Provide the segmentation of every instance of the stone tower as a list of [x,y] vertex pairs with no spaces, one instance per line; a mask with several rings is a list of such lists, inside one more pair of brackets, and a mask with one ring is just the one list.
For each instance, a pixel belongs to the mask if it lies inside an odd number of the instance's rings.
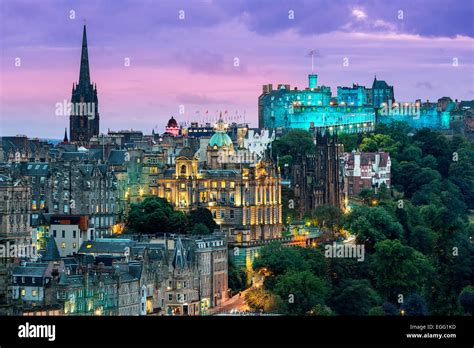
[[99,135],[99,121],[100,121],[98,109],[97,87],[91,83],[90,76],[87,41],[86,28],[84,24],[80,69],[79,82],[73,85],[71,101],[72,107],[70,118],[70,141],[82,144],[87,144],[93,135]]

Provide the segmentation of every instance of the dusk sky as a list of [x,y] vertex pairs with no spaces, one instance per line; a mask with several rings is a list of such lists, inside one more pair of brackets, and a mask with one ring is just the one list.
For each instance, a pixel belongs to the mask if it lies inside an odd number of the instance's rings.
[[[78,1],[18,1],[0,0],[0,135],[25,134],[32,137],[49,138],[62,138],[65,127],[69,127],[69,117],[55,115],[56,103],[70,100],[72,84],[78,81],[83,24],[87,26],[91,80],[97,84],[102,132],[112,129],[138,129],[150,134],[153,127],[160,134],[172,114],[179,122],[195,120],[202,122],[215,117],[220,110],[228,110],[228,115],[242,114],[252,126],[257,126],[257,99],[264,83],[285,83],[302,88],[307,87],[307,74],[311,72],[310,50],[316,50],[315,71],[318,75],[318,84],[330,86],[335,96],[337,86],[350,86],[354,83],[371,86],[375,74],[394,87],[396,100],[413,102],[416,98],[435,100],[443,96],[466,100],[474,98],[474,0],[317,1],[251,1],[198,0],[188,1],[98,1],[94,0]],[[179,105],[184,105],[185,114],[179,114]],[[234,58],[239,58],[239,67],[234,66]],[[180,10],[184,11],[184,20],[179,19]],[[289,11],[294,11],[294,19],[289,18]],[[71,10],[75,12],[75,19],[71,19]],[[128,57],[131,66],[124,66]],[[15,66],[18,57],[22,65]],[[343,66],[345,58],[349,65]]]

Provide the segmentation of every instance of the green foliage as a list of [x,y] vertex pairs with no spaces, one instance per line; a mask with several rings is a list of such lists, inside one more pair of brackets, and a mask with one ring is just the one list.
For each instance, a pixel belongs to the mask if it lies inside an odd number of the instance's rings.
[[201,223],[205,225],[210,233],[211,233],[216,229],[218,229],[218,226],[213,219],[211,211],[205,208],[200,207],[198,208],[190,211],[188,217],[189,221],[191,225],[195,225]]
[[247,284],[247,272],[242,268],[238,268],[233,262],[229,260],[228,265],[228,286],[234,293],[238,291],[240,291],[246,288]]
[[371,134],[363,139],[359,149],[364,152],[376,152],[382,150],[390,153],[397,152],[400,147],[400,143],[395,141],[390,135],[380,134]]
[[422,316],[427,315],[428,312],[426,303],[422,296],[415,294],[412,295],[408,296],[403,303],[401,307],[401,309],[405,311],[404,315],[411,316]]
[[369,316],[385,316],[386,314],[386,313],[382,306],[375,306],[370,309],[368,313]]
[[353,151],[358,149],[360,144],[362,140],[362,135],[360,134],[354,134],[344,133],[338,136],[338,140],[341,145],[342,143],[344,147],[344,151],[349,152]]
[[398,240],[385,240],[375,244],[375,252],[371,264],[371,269],[375,278],[376,287],[384,298],[391,300],[395,300],[399,294],[407,294],[424,291],[424,286],[432,277],[434,272],[434,268],[429,259],[419,252],[412,248],[404,245]]
[[[268,272],[264,282],[264,289],[275,295],[278,312],[284,314],[326,315],[330,313],[344,315],[399,315],[402,308],[406,315],[440,315],[473,314],[474,291],[472,285],[474,250],[469,238],[474,236],[474,225],[469,223],[469,209],[474,209],[474,144],[458,134],[450,137],[426,128],[415,132],[404,123],[398,123],[387,125],[377,125],[375,133],[370,135],[361,134],[341,135],[338,139],[343,142],[346,152],[356,148],[365,151],[376,151],[380,149],[390,152],[392,164],[391,189],[381,185],[376,192],[370,189],[364,190],[359,195],[365,205],[353,207],[350,213],[342,216],[335,209],[322,206],[306,214],[306,218],[320,227],[338,227],[342,223],[345,229],[357,237],[357,242],[365,245],[365,262],[343,258],[324,258],[320,249],[288,248],[275,243],[263,248],[254,264],[255,270],[267,268]],[[330,302],[325,296],[320,296],[318,304],[312,303],[317,300],[310,296],[300,303],[296,295],[293,307],[288,302],[288,293],[305,297],[311,287],[315,292],[332,289]],[[288,163],[298,155],[297,146],[285,140],[280,148],[280,158],[287,155]],[[405,298],[401,308],[395,305],[401,293]],[[284,207],[284,214],[291,219],[293,211]],[[289,190],[284,196],[284,205],[293,193]],[[308,137],[306,142],[311,153],[314,149]]]
[[342,218],[342,211],[337,207],[329,205],[320,205],[315,208],[312,214],[313,217],[316,221],[318,227],[323,228],[328,228],[333,229],[339,226],[341,222]]
[[312,308],[311,309],[307,314],[310,316],[333,316],[334,314],[331,308],[325,305],[319,304],[318,304]]
[[275,295],[266,290],[262,288],[252,288],[245,293],[245,300],[249,307],[255,310],[261,310],[267,312],[274,310],[276,308],[278,300]]
[[157,197],[146,197],[142,202],[131,204],[129,213],[127,219],[127,226],[128,232],[132,232],[148,234],[152,234],[158,232],[186,233],[190,232],[194,234],[208,234],[214,231],[217,225],[212,218],[212,214],[208,209],[200,208],[193,210],[187,215],[180,211],[175,211],[173,206],[167,200]]
[[261,248],[259,253],[259,257],[255,258],[253,267],[256,271],[265,268],[269,274],[266,278],[276,277],[290,271],[302,271],[307,270],[318,276],[325,276],[326,272],[326,260],[321,250],[313,248],[291,247],[284,246],[279,242],[274,241]]
[[200,223],[195,224],[192,230],[191,229],[191,234],[196,235],[205,235],[210,234],[210,232],[208,228],[205,224],[198,222]]
[[183,213],[174,211],[173,207],[166,199],[155,197],[146,197],[142,202],[131,204],[127,220],[127,226],[129,230],[139,233],[173,232],[184,232],[187,226],[187,221],[186,217]]
[[474,315],[474,286],[471,285],[464,287],[459,296],[459,301],[466,314]]
[[279,304],[279,311],[284,314],[289,315],[305,315],[314,307],[318,304],[323,305],[329,293],[329,286],[324,280],[315,276],[310,271],[296,272],[292,271],[278,277],[274,291],[282,300]]
[[[297,216],[297,212],[295,202],[295,198],[293,190],[289,187],[285,186],[282,186],[281,189],[282,213],[283,223],[285,224],[290,223],[295,220]],[[293,208],[290,207],[290,203],[291,199],[293,203]]]
[[376,243],[385,239],[392,239],[401,238],[403,233],[403,229],[400,223],[389,214],[384,208],[376,207],[358,206],[351,211],[346,221],[345,227],[354,234],[355,234],[359,243],[363,243],[366,247],[366,251],[371,252],[375,244]]
[[367,315],[372,307],[380,304],[381,300],[379,295],[372,288],[369,281],[366,279],[361,280],[350,280],[343,282],[342,286],[334,290],[333,294],[331,297],[331,306],[339,315]]
[[284,158],[290,166],[293,162],[293,161],[298,155],[314,153],[315,148],[313,138],[310,132],[300,129],[293,129],[279,139],[274,141],[272,145],[273,155],[276,159],[276,156],[282,157],[285,156],[292,156]]
[[306,261],[301,255],[296,248],[289,248],[284,246],[278,242],[272,242],[260,249],[259,256],[255,258],[253,267],[257,270],[265,267],[273,276],[278,276],[288,271],[293,270],[295,271],[304,269],[308,269],[309,266]]

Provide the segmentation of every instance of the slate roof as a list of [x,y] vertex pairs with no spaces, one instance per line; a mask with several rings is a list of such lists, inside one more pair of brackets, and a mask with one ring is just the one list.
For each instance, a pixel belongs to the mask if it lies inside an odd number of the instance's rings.
[[125,155],[126,151],[122,150],[112,150],[109,155],[108,162],[111,165],[123,165],[125,162]]
[[195,152],[189,147],[185,147],[181,149],[178,155],[178,157],[185,157],[189,159],[192,159],[194,156]]
[[49,237],[46,247],[46,249],[43,254],[41,259],[43,260],[41,261],[58,261],[61,259],[55,239],[53,237]]
[[43,277],[45,273],[47,268],[46,266],[42,266],[34,267],[30,265],[28,266],[19,266],[15,267],[12,271],[12,276],[24,276],[39,277]]
[[124,253],[126,247],[131,248],[132,244],[132,240],[122,239],[113,239],[104,238],[96,240],[84,242],[77,253],[90,254],[92,253],[97,254],[120,253]]

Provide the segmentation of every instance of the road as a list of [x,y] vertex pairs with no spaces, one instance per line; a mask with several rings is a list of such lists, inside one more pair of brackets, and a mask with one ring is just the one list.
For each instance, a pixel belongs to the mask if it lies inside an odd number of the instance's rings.
[[228,300],[222,305],[221,306],[217,306],[208,310],[208,315],[214,315],[220,313],[220,314],[225,313],[230,313],[232,310],[241,312],[251,310],[245,302],[244,299],[245,293],[250,289],[246,289],[246,290],[241,292],[241,295],[237,294]]

